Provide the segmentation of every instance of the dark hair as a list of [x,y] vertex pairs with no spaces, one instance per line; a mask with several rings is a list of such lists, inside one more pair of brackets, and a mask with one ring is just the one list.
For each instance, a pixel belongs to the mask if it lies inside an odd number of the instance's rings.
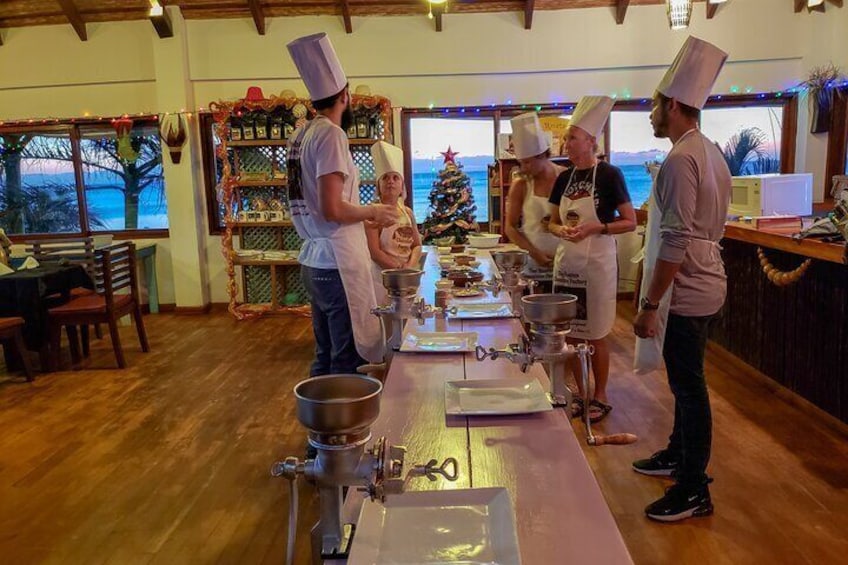
[[[680,109],[681,114],[686,117],[694,120],[699,121],[701,111],[698,109],[687,105],[680,102],[679,100],[675,99]],[[666,96],[661,93],[657,92],[657,96],[662,104],[666,104],[672,99]]]
[[328,109],[334,106],[337,101],[349,86],[347,84],[343,89],[334,95],[318,100],[313,100],[312,103],[313,108],[317,111]]

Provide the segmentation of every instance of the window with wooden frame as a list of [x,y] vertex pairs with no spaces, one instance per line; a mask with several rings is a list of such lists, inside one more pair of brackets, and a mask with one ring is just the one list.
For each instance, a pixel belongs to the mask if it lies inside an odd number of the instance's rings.
[[[740,95],[718,95],[710,98],[702,112],[700,127],[704,134],[718,144],[724,154],[733,175],[741,176],[754,174],[794,172],[797,123],[797,95],[779,93],[771,94],[760,93]],[[655,138],[650,124],[651,98],[616,102],[610,121],[611,162],[623,170],[634,206],[640,207],[650,194],[651,179],[645,164],[654,161],[661,162],[671,147],[669,140]]]
[[834,207],[834,199],[831,193],[834,175],[848,175],[848,87],[842,87],[840,91],[841,96],[834,96],[834,104],[831,115],[831,123],[829,132],[825,179],[824,202],[823,207],[828,210]]
[[[489,230],[488,219],[491,215],[488,206],[496,204],[490,198],[487,166],[496,163],[499,157],[499,135],[511,133],[510,118],[525,112],[535,111],[543,118],[569,117],[574,107],[574,103],[562,104],[535,104],[477,107],[418,108],[404,109],[402,113],[402,138],[405,162],[405,176],[409,190],[407,204],[414,209],[418,223],[423,222],[428,213],[430,191],[439,171],[443,166],[443,160],[439,154],[450,146],[459,153],[457,160],[468,174],[477,210],[477,219],[483,231]],[[557,139],[553,145],[560,148],[562,140]]]
[[157,116],[134,117],[128,136],[119,138],[109,119],[53,121],[49,124],[21,124],[0,126],[0,225],[13,240],[34,239],[45,237],[89,235],[93,233],[111,233],[121,236],[168,237],[167,206],[161,162],[162,157]]

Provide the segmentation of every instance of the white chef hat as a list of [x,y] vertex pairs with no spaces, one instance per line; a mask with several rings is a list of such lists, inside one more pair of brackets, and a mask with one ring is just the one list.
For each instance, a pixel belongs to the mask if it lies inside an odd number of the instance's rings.
[[377,181],[386,174],[394,172],[403,177],[404,175],[404,155],[402,149],[385,141],[379,141],[372,145],[370,149],[371,155],[374,161],[376,175]]
[[614,103],[613,98],[606,96],[583,96],[578,103],[568,125],[578,127],[590,135],[597,138],[602,134],[606,122],[613,107]]
[[320,100],[336,95],[344,89],[348,82],[329,37],[324,33],[318,33],[299,38],[289,43],[287,48],[313,101]]
[[524,159],[536,156],[546,152],[550,147],[548,137],[546,133],[542,128],[537,114],[534,112],[528,112],[513,117],[510,121],[512,129],[512,139],[515,155],[517,159]]
[[694,108],[702,109],[723,66],[729,55],[717,47],[693,36],[689,36],[683,45],[656,90],[669,98],[673,98],[681,103]]

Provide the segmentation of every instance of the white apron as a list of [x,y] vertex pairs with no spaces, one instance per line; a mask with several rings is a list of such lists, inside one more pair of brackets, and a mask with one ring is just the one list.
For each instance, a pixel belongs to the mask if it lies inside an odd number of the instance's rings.
[[[334,254],[343,285],[349,309],[356,348],[359,355],[371,363],[382,363],[384,356],[385,343],[379,318],[371,312],[377,305],[370,268],[371,262],[363,222],[348,224],[340,224],[332,236],[328,238]],[[349,170],[353,177],[352,182],[346,183],[342,195],[344,201],[359,206],[359,173],[351,158]],[[304,127],[296,142],[297,146],[309,127]],[[299,155],[291,155],[289,159],[299,159]]]
[[[634,360],[634,373],[647,373],[663,368],[663,346],[673,287],[673,282],[660,300],[657,315],[657,330],[655,336],[651,338],[636,338]],[[647,295],[658,256],[660,244],[660,233],[661,215],[658,209],[655,196],[656,184],[654,180],[648,203],[648,217],[643,255],[643,267],[640,291],[640,302]]]
[[[617,261],[616,242],[612,235],[597,234],[586,238],[579,242],[560,240],[555,257],[553,291],[572,294],[578,297],[578,315],[571,323],[570,337],[579,339],[596,340],[605,337],[612,329],[616,314],[617,280]],[[591,192],[588,196],[574,200],[564,195],[570,186],[576,169],[572,172],[560,203],[559,213],[562,225],[569,225],[567,218],[569,212],[578,216],[577,222],[598,221],[594,198],[597,164],[593,171]]]
[[[380,248],[386,253],[399,260],[408,261],[411,256],[414,242],[412,220],[402,201],[398,200],[399,218],[397,223],[381,229],[379,239]],[[384,305],[388,303],[388,294],[382,282],[382,268],[377,263],[372,261],[372,273],[376,297],[378,305]]]
[[[550,206],[549,199],[535,194],[533,178],[527,177],[525,181],[525,196],[522,205],[522,232],[535,247],[544,253],[551,255],[556,253],[560,240],[548,230],[548,222],[550,215]],[[528,261],[523,274],[527,278],[539,281],[550,281],[552,277],[552,268],[538,265],[532,257],[528,257]],[[558,174],[561,169],[557,166]]]

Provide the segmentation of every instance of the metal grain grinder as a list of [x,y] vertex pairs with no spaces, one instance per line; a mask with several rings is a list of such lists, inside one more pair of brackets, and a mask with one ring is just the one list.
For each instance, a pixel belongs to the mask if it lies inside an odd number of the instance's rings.
[[500,272],[503,289],[507,290],[510,294],[512,301],[512,310],[519,318],[522,314],[522,304],[521,299],[524,294],[525,289],[529,289],[531,293],[536,284],[535,281],[524,279],[521,275],[528,261],[529,253],[524,250],[503,250],[499,251],[493,251],[491,255]]
[[[520,365],[522,371],[526,371],[532,363],[540,362],[545,364],[551,381],[551,389],[548,395],[553,406],[571,406],[572,394],[566,385],[565,379],[569,360],[576,357],[580,360],[580,372],[587,370],[590,350],[586,344],[570,345],[566,342],[566,337],[570,330],[570,321],[577,315],[577,297],[569,294],[535,294],[521,297],[524,322],[529,323],[529,336],[521,334],[521,343],[510,344],[505,350],[488,349],[478,346],[476,350],[476,356],[479,361],[489,358],[496,359],[501,356]],[[585,382],[589,375],[574,375]]]
[[290,502],[287,563],[293,563],[298,509],[296,478],[301,475],[318,487],[320,518],[311,531],[312,563],[319,564],[325,559],[347,557],[353,535],[353,525],[342,523],[343,487],[357,487],[373,500],[385,500],[385,495],[401,493],[407,480],[415,476],[425,476],[434,481],[437,473],[450,480],[457,480],[457,461],[450,457],[439,466],[434,458],[424,465],[413,465],[404,479],[405,446],[388,446],[383,436],[366,449],[366,445],[371,439],[370,427],[379,415],[382,384],[376,379],[359,375],[330,375],[303,380],[294,387],[298,420],[308,431],[308,443],[317,450],[316,458],[302,461],[293,456],[273,464],[272,476],[283,476],[290,481]]
[[373,309],[372,313],[380,317],[387,339],[387,355],[399,350],[405,325],[408,319],[413,318],[417,319],[420,325],[425,319],[435,316],[435,309],[427,305],[423,297],[416,298],[420,284],[423,271],[415,269],[388,269],[382,271],[382,282],[387,291],[390,300],[389,304],[383,305]]

